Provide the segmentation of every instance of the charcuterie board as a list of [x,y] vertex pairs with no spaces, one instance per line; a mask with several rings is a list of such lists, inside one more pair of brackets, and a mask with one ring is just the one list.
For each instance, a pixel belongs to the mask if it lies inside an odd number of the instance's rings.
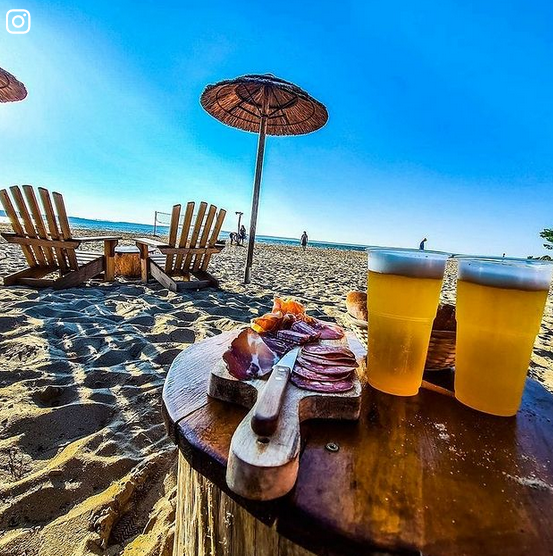
[[[277,426],[275,432],[269,436],[260,436],[252,430],[251,421],[258,396],[267,383],[267,377],[247,380],[238,380],[229,373],[222,358],[212,369],[208,385],[208,394],[220,400],[237,404],[252,409],[236,429],[231,441],[226,478],[229,488],[236,493],[248,499],[261,500],[271,500],[285,495],[293,488],[298,474],[301,439],[300,434],[300,422],[310,419],[339,419],[354,420],[359,418],[361,401],[361,385],[356,375],[353,380],[353,388],[344,392],[318,392],[299,388],[290,382],[286,389]],[[341,342],[335,341],[324,341],[330,345]]]

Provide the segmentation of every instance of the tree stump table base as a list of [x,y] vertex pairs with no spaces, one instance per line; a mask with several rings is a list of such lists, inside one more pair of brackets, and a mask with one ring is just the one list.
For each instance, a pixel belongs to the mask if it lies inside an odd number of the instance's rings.
[[313,552],[308,551],[279,535],[275,527],[270,527],[255,518],[208,479],[193,469],[180,452],[179,454],[178,477],[178,492],[174,552],[174,556],[235,556],[239,555],[256,556],[315,556]]

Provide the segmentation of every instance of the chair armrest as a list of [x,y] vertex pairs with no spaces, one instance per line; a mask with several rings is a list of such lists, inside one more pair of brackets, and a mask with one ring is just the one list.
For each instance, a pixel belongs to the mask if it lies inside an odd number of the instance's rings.
[[138,244],[142,244],[150,246],[156,248],[166,247],[170,247],[167,243],[156,240],[155,240],[148,238],[133,238],[137,245]]
[[107,241],[117,241],[122,239],[122,237],[120,236],[94,236],[90,237],[78,237],[72,238],[73,240],[81,242]]

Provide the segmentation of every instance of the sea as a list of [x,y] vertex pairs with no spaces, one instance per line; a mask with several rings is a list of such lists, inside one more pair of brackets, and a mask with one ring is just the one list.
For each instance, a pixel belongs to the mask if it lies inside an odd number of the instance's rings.
[[[68,219],[71,226],[76,228],[96,230],[101,230],[142,235],[154,235],[154,225],[136,223],[89,219],[70,216]],[[319,248],[345,250],[355,250],[362,251],[366,249],[366,245],[338,243],[314,240],[309,239],[309,246]],[[260,243],[278,245],[299,245],[299,238],[291,238],[272,236],[256,235],[256,242]],[[155,234],[159,236],[167,236],[169,232],[169,227],[157,224]],[[7,218],[4,211],[0,209],[0,222],[7,222]],[[221,239],[226,239],[230,236],[230,231],[221,231]]]

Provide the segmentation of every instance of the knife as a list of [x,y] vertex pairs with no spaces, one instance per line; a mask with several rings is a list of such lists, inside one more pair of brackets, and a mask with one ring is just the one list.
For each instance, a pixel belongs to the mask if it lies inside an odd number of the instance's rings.
[[277,427],[280,410],[283,402],[285,390],[291,373],[301,349],[300,347],[296,347],[284,355],[279,362],[275,364],[265,387],[259,396],[251,420],[251,426],[254,432],[261,436],[269,436],[273,434]]

